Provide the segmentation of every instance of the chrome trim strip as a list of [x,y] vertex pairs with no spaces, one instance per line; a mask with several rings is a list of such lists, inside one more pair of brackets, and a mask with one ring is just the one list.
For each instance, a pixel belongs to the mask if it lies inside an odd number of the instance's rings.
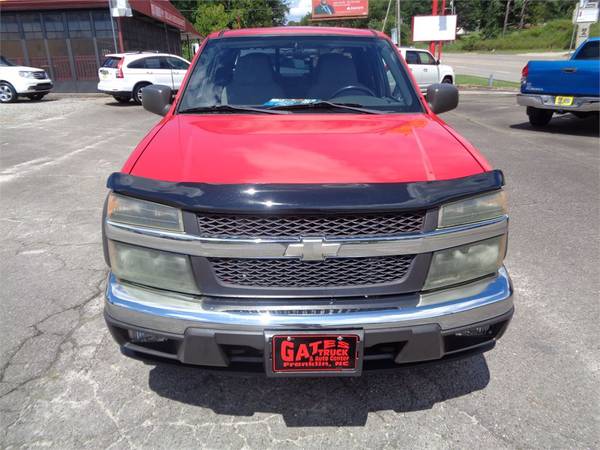
[[[381,310],[368,310],[308,315],[257,313],[209,309],[204,306],[203,298],[146,288],[122,283],[111,273],[107,282],[105,309],[110,317],[130,325],[158,331],[181,334],[189,327],[216,329],[231,329],[241,331],[263,331],[269,329],[336,329],[354,327],[369,329],[401,327],[437,322],[443,330],[461,327],[496,317],[508,312],[513,308],[513,290],[507,271],[501,267],[497,276],[465,285],[429,293],[422,293],[418,304]],[[291,311],[295,309],[291,301],[286,304]],[[403,297],[398,296],[400,305]]]
[[[113,240],[150,248],[195,256],[249,258],[292,258],[297,257],[294,252],[289,252],[288,247],[302,242],[301,240],[285,239],[280,240],[258,239],[224,239],[204,238],[199,236],[140,227],[114,222],[107,220],[105,224],[106,238]],[[328,244],[340,245],[336,257],[357,257],[403,255],[425,253],[467,244],[505,234],[508,228],[508,216],[502,216],[498,218],[476,223],[446,228],[424,233],[414,233],[392,237],[335,239],[324,241]]]

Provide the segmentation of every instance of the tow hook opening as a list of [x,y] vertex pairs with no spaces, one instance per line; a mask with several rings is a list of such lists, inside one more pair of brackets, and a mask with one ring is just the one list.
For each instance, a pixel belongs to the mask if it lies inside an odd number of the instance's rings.
[[471,327],[458,330],[444,336],[444,343],[445,353],[450,353],[465,350],[469,348],[474,347],[499,339],[508,325],[508,319],[494,324],[488,324]]

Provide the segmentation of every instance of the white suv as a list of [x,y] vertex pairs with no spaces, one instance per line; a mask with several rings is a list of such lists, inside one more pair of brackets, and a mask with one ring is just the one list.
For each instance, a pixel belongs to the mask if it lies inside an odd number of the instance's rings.
[[10,103],[16,101],[19,96],[27,97],[35,101],[40,100],[52,89],[53,85],[52,81],[43,69],[16,65],[0,55],[0,103]]
[[152,84],[159,84],[169,86],[174,92],[179,89],[190,63],[186,60],[178,56],[169,54],[150,52],[137,52],[135,53],[128,53],[108,54],[102,66],[98,72],[99,77],[98,90],[112,96],[120,103],[127,103],[132,98],[136,103],[141,104],[142,90],[145,86]]
[[421,91],[426,91],[429,85],[437,83],[447,83],[454,84],[455,78],[454,72],[451,66],[440,64],[429,51],[420,49],[403,47],[398,48],[412,72],[418,84]]

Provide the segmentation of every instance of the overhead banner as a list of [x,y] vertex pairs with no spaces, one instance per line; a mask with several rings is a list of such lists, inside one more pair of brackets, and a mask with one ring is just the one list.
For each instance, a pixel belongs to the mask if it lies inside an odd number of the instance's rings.
[[440,15],[438,16],[414,16],[412,24],[412,38],[413,42],[424,41],[452,41],[456,39],[457,15]]
[[312,0],[312,20],[319,20],[344,19],[353,18],[368,18],[368,0]]

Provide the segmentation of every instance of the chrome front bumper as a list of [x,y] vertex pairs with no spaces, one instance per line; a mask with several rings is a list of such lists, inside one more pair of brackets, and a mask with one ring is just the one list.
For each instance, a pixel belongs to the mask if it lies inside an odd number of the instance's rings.
[[569,112],[569,111],[582,112],[595,112],[600,111],[600,97],[574,97],[573,105],[569,106],[559,106],[554,104],[555,96],[553,95],[529,94],[517,94],[517,103],[522,106],[528,106],[541,109],[546,109]]
[[298,330],[358,328],[368,330],[398,328],[429,324],[436,324],[443,330],[465,327],[506,314],[513,309],[513,288],[506,269],[501,268],[497,276],[488,278],[461,286],[418,295],[400,295],[392,302],[387,302],[387,308],[367,308],[369,300],[365,298],[365,307],[352,309],[344,308],[335,309],[335,302],[331,302],[329,308],[318,307],[321,313],[298,313],[298,309],[291,300],[276,299],[271,302],[271,306],[249,306],[245,308],[238,303],[229,305],[225,299],[220,307],[218,300],[179,294],[142,287],[120,282],[113,274],[109,275],[106,296],[105,312],[108,317],[130,327],[183,336],[189,328],[217,330],[232,330],[246,332],[262,332],[275,329],[291,329]]

